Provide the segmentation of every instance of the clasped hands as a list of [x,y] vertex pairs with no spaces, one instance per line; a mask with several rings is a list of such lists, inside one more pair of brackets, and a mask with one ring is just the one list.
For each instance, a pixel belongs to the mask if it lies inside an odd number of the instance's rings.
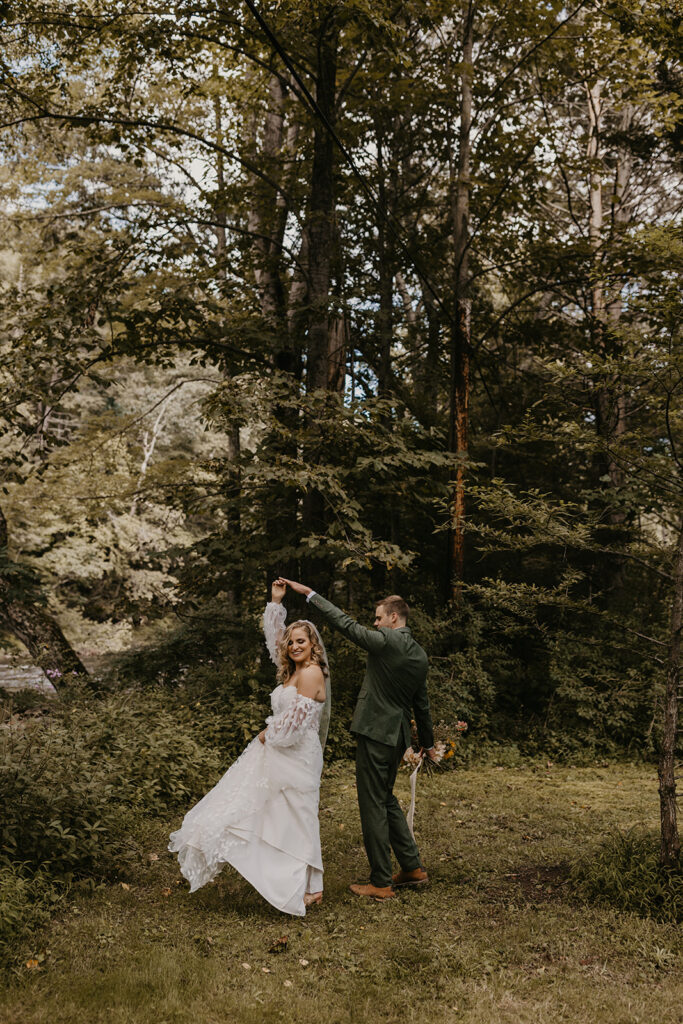
[[272,600],[277,603],[281,602],[285,594],[287,586],[297,593],[307,596],[312,592],[312,588],[297,582],[286,579],[282,577],[278,577],[272,584],[271,589]]

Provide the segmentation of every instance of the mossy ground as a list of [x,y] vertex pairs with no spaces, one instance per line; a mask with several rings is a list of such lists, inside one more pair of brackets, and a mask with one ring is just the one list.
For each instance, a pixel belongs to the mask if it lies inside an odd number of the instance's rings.
[[[657,825],[656,775],[649,766],[615,765],[591,768],[549,767],[544,765],[513,768],[476,767],[419,781],[416,832],[431,878],[430,887],[379,904],[360,901],[347,890],[349,881],[366,877],[351,766],[338,764],[325,772],[321,797],[322,839],[326,870],[325,902],[302,919],[285,918],[267,905],[234,872],[226,871],[214,884],[190,897],[165,846],[167,833],[179,823],[150,821],[140,827],[147,857],[125,883],[75,895],[32,950],[27,949],[0,998],[2,1024],[203,1024],[323,1021],[328,1024],[440,1021],[468,1024],[680,1024],[683,1020],[682,944],[677,928],[579,901],[567,879],[567,865],[614,826]],[[407,778],[400,777],[399,797],[407,797]],[[284,935],[288,940],[282,952],[270,951]],[[24,964],[43,953],[40,968]]]

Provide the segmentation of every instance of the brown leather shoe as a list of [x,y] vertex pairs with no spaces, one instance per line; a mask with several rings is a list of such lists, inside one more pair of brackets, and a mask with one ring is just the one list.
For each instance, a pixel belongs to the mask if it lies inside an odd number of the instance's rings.
[[415,887],[429,883],[428,872],[422,867],[410,871],[405,871],[401,870],[392,876],[392,883],[393,887]]
[[349,887],[352,892],[357,895],[381,901],[393,897],[395,894],[391,886],[382,887],[378,887],[371,884],[353,884]]

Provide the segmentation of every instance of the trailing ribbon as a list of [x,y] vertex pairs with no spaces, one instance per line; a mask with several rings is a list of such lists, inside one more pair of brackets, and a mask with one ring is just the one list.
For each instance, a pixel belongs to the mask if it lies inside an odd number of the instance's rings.
[[407,823],[413,839],[415,839],[413,823],[414,819],[416,800],[416,792],[417,776],[423,762],[424,754],[421,754],[419,762],[411,774],[410,778],[411,796],[410,806],[407,816]]

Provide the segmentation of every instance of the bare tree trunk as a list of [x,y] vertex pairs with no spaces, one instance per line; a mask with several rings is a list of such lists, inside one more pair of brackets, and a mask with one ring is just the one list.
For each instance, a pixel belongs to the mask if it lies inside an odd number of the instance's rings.
[[18,639],[28,650],[35,665],[41,668],[56,687],[64,684],[64,680],[74,676],[88,677],[87,671],[54,619],[44,611],[40,605],[13,595],[10,575],[6,570],[11,568],[8,558],[8,531],[6,519],[0,508],[0,627]]
[[[385,217],[381,216],[378,225],[377,255],[379,288],[379,302],[377,326],[378,354],[377,366],[378,390],[380,397],[386,397],[390,389],[391,363],[391,349],[393,329],[393,253],[387,239],[387,230]],[[376,127],[376,140],[378,175],[378,190],[381,211],[388,211],[391,203],[391,188],[387,189],[383,142],[381,129]]]
[[348,324],[345,316],[341,314],[332,318],[329,333],[328,378],[328,390],[342,393],[344,389],[346,376],[346,355],[349,341]]
[[423,291],[423,298],[427,320],[427,350],[421,378],[422,386],[423,421],[427,427],[437,426],[438,418],[438,403],[439,383],[442,377],[440,364],[441,342],[441,318],[437,307],[426,286]]
[[[309,298],[307,385],[309,391],[327,387],[328,378],[329,328],[329,301],[334,235],[334,143],[326,125],[317,118],[314,129],[313,158],[308,226],[309,258]],[[334,127],[336,119],[336,84],[338,29],[331,11],[320,28],[316,86],[316,101],[327,122]]]
[[676,782],[675,772],[680,672],[680,655],[683,618],[683,521],[680,526],[674,566],[674,586],[666,686],[664,698],[662,739],[658,766],[661,832],[660,861],[661,865],[668,868],[676,866],[679,862],[681,848],[677,825]]
[[[333,6],[323,12],[318,37],[316,77],[316,102],[327,123],[320,118],[315,120],[309,207],[306,230],[308,245],[308,321],[306,383],[308,394],[328,388],[330,377],[329,363],[330,343],[330,297],[335,238],[335,207],[334,184],[335,153],[334,142],[327,126],[336,124],[336,81],[339,31]],[[326,513],[322,494],[313,488],[304,495],[302,512],[303,528],[306,534],[322,534],[326,528]],[[320,580],[321,589],[326,586],[328,568],[323,559],[311,557],[302,568],[312,578]],[[303,456],[314,465],[321,456],[319,443],[312,438]]]
[[[589,243],[593,253],[590,295],[591,309],[590,330],[595,351],[601,361],[606,361],[618,354],[620,345],[618,332],[622,309],[619,285],[610,287],[606,252],[610,237],[627,218],[625,190],[630,170],[630,160],[618,158],[612,203],[611,232],[607,230],[603,193],[604,161],[602,155],[602,141],[605,104],[602,93],[602,82],[598,80],[591,84],[585,83],[589,132],[587,148],[589,197]],[[613,548],[620,540],[625,540],[626,515],[619,503],[619,494],[626,482],[625,472],[614,452],[627,428],[627,405],[623,386],[618,374],[606,372],[603,364],[594,399],[596,432],[600,442],[596,460],[596,489],[602,489],[600,515],[603,524],[597,532],[597,538],[604,546]],[[613,550],[600,567],[602,591],[618,595],[624,591],[624,564],[617,550]],[[622,128],[627,128],[629,122],[622,119]],[[631,111],[625,111],[624,117],[630,119]]]
[[163,402],[150,432],[145,429],[141,439],[143,451],[143,457],[129,512],[130,516],[135,516],[139,501],[139,493],[143,483],[160,434],[163,420],[165,416],[170,398]]
[[[263,315],[277,329],[284,321],[285,298],[281,272],[282,248],[287,213],[285,199],[267,184],[255,178],[252,184],[254,197],[248,220],[248,228],[253,234],[253,243],[257,258],[255,274]],[[260,160],[267,167],[269,175],[276,178],[282,178],[281,162],[284,136],[284,107],[286,96],[285,86],[279,76],[271,75],[268,87],[268,106],[264,126]],[[252,145],[256,151],[256,136]]]
[[454,312],[451,327],[450,361],[451,365],[449,408],[449,448],[458,458],[458,464],[451,481],[451,528],[449,536],[449,558],[450,598],[459,600],[465,565],[465,520],[466,504],[464,464],[468,454],[468,432],[470,377],[470,353],[471,301],[469,295],[469,244],[472,98],[474,21],[474,2],[470,1],[466,14],[463,35],[460,117],[457,175],[451,185],[452,223],[454,259]]
[[[600,251],[602,243],[603,212],[602,199],[602,177],[598,162],[600,154],[600,139],[602,124],[602,100],[601,95],[602,83],[598,81],[591,86],[586,85],[588,102],[589,137],[587,147],[587,156],[589,163],[589,236],[590,244],[597,262],[601,259]],[[594,271],[591,294],[592,330],[599,347],[604,346],[605,316],[605,307],[602,276]]]
[[[226,517],[229,531],[239,540],[241,532],[240,424],[235,421],[230,427],[227,446],[230,465],[230,484],[227,496]],[[216,252],[218,267],[218,277],[224,283],[227,279],[227,268],[225,264],[227,232],[227,214],[225,202],[226,189],[225,166],[223,152],[218,150],[216,170],[219,199],[216,210]],[[228,603],[234,612],[235,619],[241,622],[242,575],[238,564],[235,565],[233,580],[233,585],[227,592]],[[219,145],[223,145],[223,123],[220,97],[217,93],[214,97],[214,106],[216,141]]]
[[[603,248],[605,241],[604,209],[602,181],[603,171],[600,163],[603,114],[602,83],[598,81],[591,85],[586,84],[588,107],[589,137],[587,148],[587,156],[589,163],[589,241],[594,254],[593,279],[591,286],[591,332],[596,350],[602,358],[609,355],[614,345],[622,310],[619,292],[609,296],[602,271],[604,261]],[[617,377],[603,380],[596,394],[596,428],[599,436],[607,442],[608,447],[625,433],[627,425],[625,395]],[[630,170],[629,160],[619,159],[615,183],[615,199],[613,203],[613,225],[624,222],[627,216],[624,200],[624,193]],[[625,484],[624,470],[608,452],[601,460],[599,475],[609,477],[611,486],[618,489]],[[623,511],[616,509],[609,509],[605,519],[612,525],[620,525],[624,520]]]

